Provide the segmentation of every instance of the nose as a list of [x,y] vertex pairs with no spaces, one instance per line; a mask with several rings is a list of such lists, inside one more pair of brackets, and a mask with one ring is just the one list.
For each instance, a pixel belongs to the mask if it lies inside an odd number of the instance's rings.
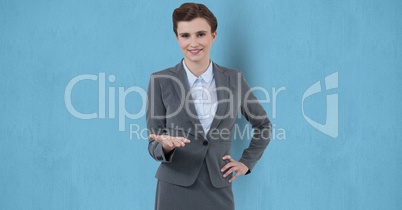
[[190,40],[190,47],[197,47],[198,46],[198,42],[196,37],[192,37]]

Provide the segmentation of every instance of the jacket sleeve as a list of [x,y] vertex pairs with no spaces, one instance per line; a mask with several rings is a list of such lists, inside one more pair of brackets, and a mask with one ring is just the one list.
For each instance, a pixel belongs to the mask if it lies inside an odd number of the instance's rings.
[[[162,135],[166,133],[166,109],[162,97],[162,90],[161,85],[157,77],[156,77],[152,73],[149,83],[147,94],[146,119],[147,124],[148,136],[151,134]],[[173,155],[175,150],[165,155],[163,151],[162,144],[151,138],[148,138],[149,143],[148,144],[148,149],[149,153],[155,160],[163,162],[171,162]]]
[[270,141],[272,128],[271,124],[264,109],[255,96],[247,83],[244,77],[241,73],[241,105],[240,110],[242,114],[248,122],[252,125],[253,130],[253,136],[250,142],[249,147],[244,150],[241,157],[239,161],[245,164],[249,169],[249,170],[246,174],[250,173],[259,159],[261,158],[263,154],[265,149],[268,145]]

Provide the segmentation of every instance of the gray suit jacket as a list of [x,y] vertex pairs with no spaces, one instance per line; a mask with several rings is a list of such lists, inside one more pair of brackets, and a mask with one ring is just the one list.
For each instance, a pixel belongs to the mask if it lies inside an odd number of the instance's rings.
[[205,159],[212,184],[217,188],[225,187],[231,185],[228,181],[231,176],[224,178],[219,170],[228,162],[221,159],[225,155],[230,154],[231,145],[235,127],[235,122],[239,115],[239,111],[251,123],[254,133],[249,146],[243,153],[239,161],[245,164],[251,171],[262,155],[270,140],[271,124],[265,111],[251,91],[240,71],[223,67],[213,63],[213,70],[217,91],[218,106],[215,117],[208,133],[203,132],[191,95],[186,74],[182,62],[175,66],[152,74],[149,83],[146,117],[148,132],[160,135],[181,136],[192,141],[184,147],[174,149],[170,154],[165,155],[159,142],[149,138],[148,150],[151,156],[156,160],[161,162],[156,174],[156,179],[181,186],[189,186],[193,184]]

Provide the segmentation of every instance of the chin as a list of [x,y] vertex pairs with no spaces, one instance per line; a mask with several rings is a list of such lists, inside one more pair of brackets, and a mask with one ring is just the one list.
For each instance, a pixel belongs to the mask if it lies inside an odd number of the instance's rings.
[[188,59],[194,62],[202,61],[204,58],[204,56],[187,56],[187,60]]

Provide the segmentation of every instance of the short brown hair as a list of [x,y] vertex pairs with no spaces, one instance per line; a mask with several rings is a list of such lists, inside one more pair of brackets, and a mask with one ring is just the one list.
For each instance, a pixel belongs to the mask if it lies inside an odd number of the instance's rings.
[[216,18],[214,15],[205,5],[196,3],[185,3],[180,6],[180,7],[175,9],[172,15],[173,25],[173,30],[177,37],[177,28],[178,22],[183,21],[190,21],[196,18],[204,18],[208,23],[211,27],[211,33],[213,33],[216,31],[218,23]]

